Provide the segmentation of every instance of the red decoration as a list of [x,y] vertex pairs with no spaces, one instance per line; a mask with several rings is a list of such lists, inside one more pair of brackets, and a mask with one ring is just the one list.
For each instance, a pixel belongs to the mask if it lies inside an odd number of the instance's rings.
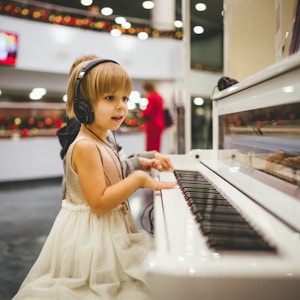
[[27,125],[33,126],[35,122],[34,118],[30,117],[32,118],[29,118],[27,123],[29,124]]
[[26,137],[30,135],[30,133],[28,129],[26,128],[24,128],[21,132],[21,136],[24,137]]
[[46,126],[50,126],[54,123],[53,122],[52,118],[47,117],[44,122]]
[[38,121],[37,124],[38,129],[39,128],[43,128],[44,126],[44,122],[42,121]]
[[135,27],[134,26],[127,30],[125,30],[118,25],[113,23],[109,20],[100,18],[93,16],[85,16],[79,17],[78,15],[74,16],[67,14],[62,13],[58,14],[54,9],[45,9],[36,5],[28,3],[12,4],[8,3],[11,1],[0,1],[0,13],[11,15],[15,17],[26,18],[36,21],[40,21],[47,22],[55,24],[78,27],[83,28],[101,31],[105,31],[110,32],[116,25],[124,34],[135,35],[138,33],[143,31],[147,32],[149,36],[154,38],[163,37],[178,39],[182,39],[182,30],[168,31],[161,31],[151,28],[147,25],[143,26]]

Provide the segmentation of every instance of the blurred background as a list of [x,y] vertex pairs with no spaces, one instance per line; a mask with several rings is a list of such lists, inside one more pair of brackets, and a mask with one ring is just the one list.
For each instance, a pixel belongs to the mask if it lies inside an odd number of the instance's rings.
[[[185,153],[192,149],[210,149],[212,145],[212,108],[211,97],[217,90],[218,80],[225,75],[240,81],[275,63],[286,56],[297,0],[254,0],[248,1],[224,0],[160,0],[154,1],[132,0],[128,1],[110,0],[62,0],[36,1],[24,0],[8,1],[0,0],[0,226],[0,298],[6,300],[12,297],[37,256],[50,229],[60,205],[61,180],[63,172],[62,163],[59,155],[60,147],[56,134],[57,130],[65,126],[67,120],[65,114],[66,89],[69,69],[74,60],[80,55],[93,54],[118,61],[128,72],[133,82],[133,91],[130,97],[128,118],[116,133],[117,140],[127,155],[145,150],[145,134],[143,121],[139,116],[139,112],[147,107],[147,100],[143,94],[142,86],[144,81],[152,81],[164,99],[165,105],[170,111],[173,125],[165,129],[163,135],[162,154]],[[151,191],[137,192],[130,200],[132,211],[140,227],[144,228],[144,213],[151,203]]]

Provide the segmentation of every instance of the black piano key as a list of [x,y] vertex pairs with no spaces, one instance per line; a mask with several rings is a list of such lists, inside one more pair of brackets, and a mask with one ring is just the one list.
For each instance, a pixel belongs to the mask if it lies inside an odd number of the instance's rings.
[[188,205],[191,205],[195,203],[196,205],[198,204],[215,205],[226,206],[230,206],[230,203],[226,200],[221,198],[213,197],[210,195],[202,194],[203,198],[199,197],[195,198],[196,197],[192,197],[188,194],[183,194],[184,197],[187,202]]
[[[199,197],[202,197],[209,196],[209,198],[221,198],[222,195],[221,194],[216,192],[216,191],[209,188],[183,188],[185,189],[181,189],[183,194],[188,194],[192,196],[190,197],[197,198],[197,194],[199,194]],[[203,196],[202,195],[202,194],[207,194]]]
[[192,188],[199,189],[209,188],[209,189],[217,191],[208,183],[203,181],[193,182],[183,181],[178,183],[179,186],[184,189]]
[[228,201],[203,175],[196,171],[181,171],[175,170],[174,174],[177,180],[182,193],[196,219],[199,224],[200,229],[203,235],[207,237],[208,246],[219,251],[233,250],[262,251],[275,251],[253,228]]
[[200,205],[202,204],[220,206],[231,206],[231,205],[227,200],[222,197],[215,197],[211,195],[207,195],[203,194],[203,197],[189,197],[189,195],[186,195],[184,198],[191,203],[199,204]]
[[206,222],[201,224],[201,229],[204,235],[216,234],[221,235],[232,235],[236,236],[243,235],[257,236],[257,234],[249,224],[245,222],[241,223],[240,223],[237,227],[235,223],[230,223],[216,222],[212,223],[210,222]]
[[227,203],[229,204],[227,200],[225,199],[220,195],[214,195],[210,193],[206,193],[204,192],[196,194],[188,192],[184,192],[183,195],[186,200],[190,202],[204,203],[208,203],[214,201],[215,203],[215,205],[225,203],[223,204]]
[[239,224],[237,223],[245,222],[244,218],[241,215],[237,214],[228,214],[228,215],[216,213],[212,213],[197,211],[195,214],[196,219],[198,222],[202,222],[208,220],[212,222],[218,222],[235,223]]
[[211,185],[205,178],[201,177],[202,178],[196,178],[196,180],[193,178],[180,178],[182,184],[186,184],[189,185],[187,184],[196,185]]
[[[238,228],[235,223],[235,226],[232,226],[231,230],[228,230],[228,224],[221,223],[218,225],[220,226],[201,226],[201,229],[204,235],[210,238],[216,237],[223,238],[229,238],[233,239],[240,238],[256,238],[258,237],[257,232],[252,229],[254,228],[248,227],[243,227],[244,223],[240,223]],[[219,225],[221,224],[224,226]]]
[[196,191],[192,190],[190,191],[184,191],[183,194],[190,198],[195,199],[215,199],[224,200],[228,202],[221,194],[217,193],[206,192],[200,191]]
[[176,178],[182,180],[182,181],[187,180],[191,180],[198,181],[204,179],[205,179],[200,173],[196,172],[183,174],[181,173],[179,173],[175,171],[175,173],[174,173]]
[[242,237],[234,238],[225,236],[219,237],[221,236],[214,236],[209,239],[209,245],[217,250],[239,250],[260,251],[272,251],[273,249],[272,247],[267,244],[264,240],[258,237],[254,237],[248,238]]
[[199,209],[203,209],[212,210],[212,207],[219,207],[221,210],[221,208],[232,207],[228,202],[222,201],[217,201],[213,199],[205,199],[207,200],[201,199],[191,199],[187,198],[186,201],[188,206],[194,211],[196,211],[198,206]]
[[182,182],[187,183],[196,183],[209,184],[205,178],[203,177],[191,178],[193,177],[179,177]]
[[176,170],[174,171],[175,175],[186,176],[195,176],[193,177],[201,176],[203,177],[199,172],[191,170]]
[[191,203],[191,208],[192,212],[197,213],[198,211],[204,213],[216,214],[235,215],[239,215],[237,211],[230,205],[208,205],[201,203],[202,204],[193,203],[192,205]]
[[214,194],[218,193],[216,189],[213,188],[209,185],[197,185],[199,186],[188,184],[190,185],[179,184],[180,189],[184,191],[191,191],[198,192],[204,191],[209,192],[213,194]]
[[190,193],[194,196],[197,196],[197,193],[201,193],[200,194],[204,192],[208,194],[208,193],[212,195],[213,196],[219,197],[222,196],[218,191],[214,189],[209,187],[201,188],[194,188],[191,187],[187,188],[181,188],[182,192],[186,193]]
[[222,202],[230,204],[227,199],[226,199],[220,194],[213,193],[204,191],[182,191],[182,193],[185,197],[186,199],[190,199],[196,201],[200,201],[202,200],[203,202],[208,201],[213,202],[211,201],[218,203],[222,203]]
[[208,231],[206,225],[206,230],[201,226],[202,231],[208,239],[209,246],[215,248],[219,250],[243,250],[272,251],[276,250],[268,244],[251,226],[245,227],[244,226],[245,223],[236,224],[229,229],[231,230],[220,230],[225,228],[228,229],[228,223],[226,222],[224,223],[220,222],[218,228],[212,228]]

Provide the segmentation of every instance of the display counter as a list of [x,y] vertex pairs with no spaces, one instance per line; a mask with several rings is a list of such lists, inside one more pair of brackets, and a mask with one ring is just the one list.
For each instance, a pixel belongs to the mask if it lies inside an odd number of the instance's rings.
[[0,182],[29,180],[38,179],[59,177],[63,175],[63,171],[62,162],[59,155],[60,149],[61,148],[58,140],[56,136],[52,137],[33,137],[14,139],[0,139],[0,164],[1,168],[0,177]]

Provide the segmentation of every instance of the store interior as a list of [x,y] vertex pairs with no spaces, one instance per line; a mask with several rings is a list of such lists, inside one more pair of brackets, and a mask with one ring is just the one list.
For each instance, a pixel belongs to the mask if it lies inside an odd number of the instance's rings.
[[[218,91],[218,82],[223,75],[240,82],[287,57],[291,41],[289,33],[293,28],[297,0],[259,1],[209,0],[201,1],[207,8],[203,10],[195,9],[199,1],[161,0],[156,2],[157,8],[152,10],[143,8],[138,0],[125,4],[121,1],[95,1],[93,6],[85,7],[77,1],[0,1],[0,36],[15,38],[16,54],[13,61],[0,58],[0,216],[1,236],[0,298],[4,300],[11,299],[38,255],[60,207],[63,166],[59,155],[60,147],[56,134],[57,130],[66,124],[64,95],[66,90],[69,68],[76,57],[83,54],[93,54],[116,60],[127,69],[133,83],[132,106],[124,123],[116,133],[116,139],[127,155],[145,151],[145,134],[142,121],[138,116],[138,111],[143,108],[143,98],[142,85],[145,80],[153,80],[171,113],[174,125],[164,130],[161,153],[166,154],[184,154],[193,149],[213,149],[212,124],[212,95]],[[149,230],[151,217],[148,211],[152,203],[152,191],[142,190],[135,193],[129,200],[133,215],[140,229]],[[122,28],[115,21],[115,17],[124,15],[131,24],[131,30]],[[43,88],[45,92],[41,97],[34,100],[29,97],[35,88]],[[100,9],[110,5],[113,9],[112,15],[104,16]],[[147,32],[147,39],[138,38],[139,32]],[[112,29],[120,30],[119,36],[112,36]],[[171,13],[161,9],[167,6],[172,8]],[[175,20],[183,22],[177,28],[174,24]],[[197,32],[201,26],[202,32]]]

